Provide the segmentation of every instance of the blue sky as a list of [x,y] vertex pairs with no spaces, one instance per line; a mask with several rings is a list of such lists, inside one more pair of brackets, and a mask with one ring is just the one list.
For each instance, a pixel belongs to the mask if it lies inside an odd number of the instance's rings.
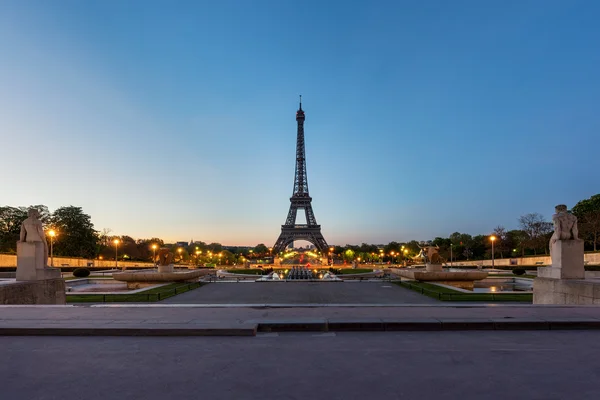
[[193,239],[233,245],[274,244],[287,214],[293,184],[298,94],[303,96],[309,186],[315,215],[329,244],[380,243],[446,236],[453,232],[488,233],[497,225],[516,229],[519,215],[537,211],[549,218],[556,203],[573,204],[599,192],[600,104],[600,50],[599,2],[593,1],[261,1],[5,1],[0,2],[0,166],[2,170],[1,205],[47,204],[51,209],[75,204],[91,215],[96,228],[140,238],[158,236],[168,241]]

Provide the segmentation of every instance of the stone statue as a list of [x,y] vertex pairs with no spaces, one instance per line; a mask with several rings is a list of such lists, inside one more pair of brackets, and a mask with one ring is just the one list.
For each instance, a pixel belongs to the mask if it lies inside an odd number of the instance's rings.
[[554,232],[550,240],[550,253],[552,256],[552,246],[559,240],[578,240],[578,236],[577,217],[567,211],[567,206],[563,204],[555,206],[555,213],[552,217],[554,228]]
[[577,217],[567,211],[567,206],[562,204],[556,206],[555,209],[556,214],[554,214],[552,218],[554,226],[554,233],[552,238],[556,240],[577,240],[578,238]]
[[43,244],[44,252],[43,266],[46,267],[48,264],[48,245],[46,240],[42,222],[39,219],[40,215],[38,210],[34,208],[30,208],[28,211],[28,218],[24,220],[21,226],[20,237],[20,243],[26,242],[29,243],[41,242]]
[[439,253],[439,246],[427,245],[423,247],[419,246],[421,250],[419,254],[425,264],[429,263],[432,264],[442,264],[442,259]]
[[20,238],[17,244],[17,262],[16,281],[27,281],[57,279],[61,277],[61,273],[60,269],[48,267],[48,245],[46,240],[42,222],[39,219],[40,215],[38,209],[30,208],[28,211],[28,218],[24,220],[21,226]]
[[161,247],[158,251],[157,258],[157,262],[159,266],[170,266],[173,260],[173,254],[169,249],[165,247]]
[[431,244],[427,244],[423,247],[419,246],[420,250],[420,255],[426,267],[426,270],[432,272],[437,272],[442,270],[442,264],[443,260],[439,253],[439,246],[432,246]]

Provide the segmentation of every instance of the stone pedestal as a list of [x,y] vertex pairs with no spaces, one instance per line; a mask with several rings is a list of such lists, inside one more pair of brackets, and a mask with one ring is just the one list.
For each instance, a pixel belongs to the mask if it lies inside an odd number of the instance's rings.
[[35,304],[62,305],[66,304],[66,294],[65,281],[59,277],[59,279],[50,279],[40,280],[20,281],[7,283],[0,285],[0,304],[5,304],[9,305],[16,304]]
[[60,270],[55,268],[50,268],[44,265],[45,255],[45,250],[43,242],[17,242],[17,260],[16,281],[29,281],[53,279],[60,279],[61,275]]
[[584,256],[584,244],[583,240],[558,240],[553,244],[551,249],[552,263],[551,267],[538,267],[538,278],[562,279],[585,279]]
[[174,272],[174,266],[172,265],[159,265],[158,268],[158,272],[161,273],[170,273]]
[[538,278],[534,279],[533,290],[533,304],[577,305],[600,305],[600,282],[593,280],[582,280],[564,279],[542,278]]
[[426,271],[429,272],[439,272],[443,271],[443,268],[441,264],[436,264],[426,263]]

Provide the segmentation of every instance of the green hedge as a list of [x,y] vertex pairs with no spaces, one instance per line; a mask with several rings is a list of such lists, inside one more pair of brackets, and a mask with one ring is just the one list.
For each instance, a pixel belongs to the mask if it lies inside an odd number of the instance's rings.
[[205,283],[195,282],[185,284],[175,283],[160,287],[147,290],[139,293],[131,294],[93,294],[67,295],[67,303],[84,303],[88,302],[92,303],[127,302],[154,302],[163,300],[188,291],[196,289],[204,285]]

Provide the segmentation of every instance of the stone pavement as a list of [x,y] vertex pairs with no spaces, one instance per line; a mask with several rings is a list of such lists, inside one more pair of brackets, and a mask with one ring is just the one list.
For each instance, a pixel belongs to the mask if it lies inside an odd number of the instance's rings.
[[194,304],[269,304],[277,303],[294,304],[316,303],[321,304],[333,303],[342,304],[429,304],[440,303],[440,301],[420,294],[416,292],[389,282],[379,282],[350,281],[346,282],[276,282],[214,283],[199,288],[167,299],[161,303]]
[[107,305],[84,306],[0,306],[0,335],[166,336],[232,335],[253,336],[258,331],[387,331],[462,330],[530,330],[585,329],[600,329],[600,306],[468,305],[461,304],[429,305],[338,305],[334,304],[320,305],[179,305],[158,304],[148,305]]

